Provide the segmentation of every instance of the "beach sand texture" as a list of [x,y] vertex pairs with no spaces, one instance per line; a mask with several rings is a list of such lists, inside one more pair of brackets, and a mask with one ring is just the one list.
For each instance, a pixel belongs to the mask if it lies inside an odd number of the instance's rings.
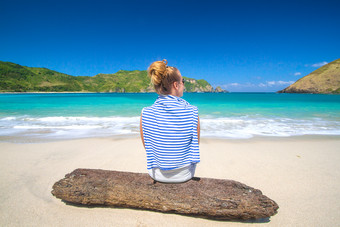
[[217,221],[172,214],[166,214],[155,212],[130,209],[98,207],[91,208],[71,205],[66,204],[51,195],[52,185],[76,168],[89,168],[146,173],[146,157],[141,141],[137,138],[122,139],[102,138],[86,139],[29,144],[0,143],[0,214],[0,226],[339,226],[340,220],[340,141],[338,137],[328,138],[324,137],[312,138],[303,137],[297,138],[235,140],[221,140],[203,139],[200,146],[201,154],[201,162],[198,166],[195,176],[236,180],[261,190],[263,194],[277,202],[280,207],[277,214],[267,221],[256,223],[233,222]]

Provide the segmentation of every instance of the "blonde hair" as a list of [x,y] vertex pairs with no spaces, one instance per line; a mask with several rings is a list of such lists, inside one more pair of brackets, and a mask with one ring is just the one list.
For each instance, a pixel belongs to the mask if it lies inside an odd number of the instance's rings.
[[173,83],[173,82],[178,81],[179,83],[180,79],[180,73],[178,69],[174,67],[167,66],[167,60],[165,59],[161,61],[156,61],[151,64],[148,69],[148,75],[151,79],[152,84],[153,84],[155,89],[158,94],[169,94],[171,91],[171,87]]

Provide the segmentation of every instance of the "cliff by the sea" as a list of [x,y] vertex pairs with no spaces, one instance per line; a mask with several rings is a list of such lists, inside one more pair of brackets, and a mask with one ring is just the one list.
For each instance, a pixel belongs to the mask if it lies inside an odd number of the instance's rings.
[[[121,70],[112,74],[99,74],[92,77],[88,76],[72,76],[45,68],[29,67],[9,62],[4,62],[0,61],[0,92],[115,92],[122,93],[129,92],[133,93],[144,92],[155,92],[146,71],[142,71],[138,70],[130,71]],[[214,90],[212,86],[205,80],[198,80],[191,78],[184,77],[186,81],[185,84],[185,92],[226,92],[220,89]]]
[[338,59],[325,65],[316,70],[304,77],[300,79],[293,84],[286,88],[277,92],[282,93],[306,93],[329,94],[340,94],[340,59]]

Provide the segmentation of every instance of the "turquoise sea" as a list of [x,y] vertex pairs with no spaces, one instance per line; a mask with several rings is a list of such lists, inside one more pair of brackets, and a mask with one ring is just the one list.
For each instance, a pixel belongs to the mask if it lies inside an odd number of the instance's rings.
[[[0,141],[25,142],[92,137],[122,137],[139,136],[139,118],[142,108],[150,105],[154,102],[158,95],[154,93],[142,94],[90,93],[50,93],[46,94],[36,93],[28,94],[0,94]],[[211,138],[240,139],[246,139],[258,136],[275,137],[287,137],[305,135],[340,135],[340,95],[296,94],[254,93],[184,93],[183,98],[193,105],[198,106],[201,123],[201,136]]]

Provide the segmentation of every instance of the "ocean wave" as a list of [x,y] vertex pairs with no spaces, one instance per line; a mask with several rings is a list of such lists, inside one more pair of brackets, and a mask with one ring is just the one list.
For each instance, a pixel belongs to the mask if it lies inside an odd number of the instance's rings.
[[32,137],[45,138],[66,139],[90,137],[97,137],[121,135],[133,135],[138,134],[139,124],[139,117],[66,117],[62,116],[46,117],[40,117],[23,116],[19,117],[8,117],[0,118],[0,136],[20,136],[27,135]]
[[[6,138],[13,137],[20,137],[24,136],[37,138],[62,139],[68,139],[90,137],[123,136],[138,136],[139,132],[139,116],[131,117],[119,117],[115,116],[109,117],[101,117],[55,116],[43,117],[21,116],[7,116],[0,119],[0,137]],[[340,135],[340,122],[333,120],[327,120],[320,118],[299,119],[289,118],[269,117],[251,116],[250,115],[239,117],[222,117],[218,118],[210,117],[204,117],[200,118],[201,126],[201,137],[213,138],[246,139],[256,136],[283,137],[306,135]]]
[[201,133],[202,137],[237,138],[235,139],[242,138],[244,139],[256,136],[264,136],[283,137],[307,135],[340,135],[340,122],[336,121],[323,120],[318,118],[306,119],[274,118],[247,117],[243,117],[239,118],[219,118],[201,119]]

